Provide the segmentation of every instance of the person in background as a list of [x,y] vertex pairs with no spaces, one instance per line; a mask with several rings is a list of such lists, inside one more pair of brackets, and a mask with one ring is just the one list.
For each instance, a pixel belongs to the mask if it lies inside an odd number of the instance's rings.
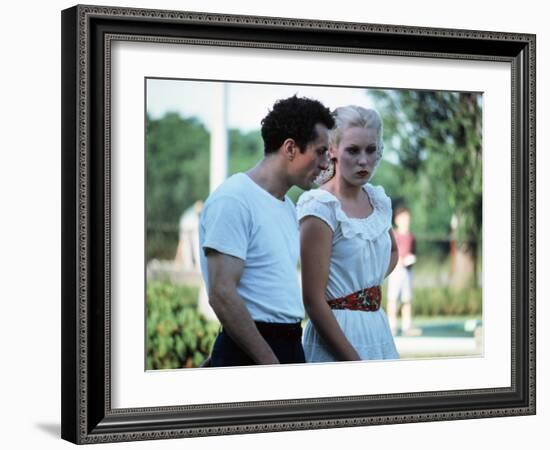
[[399,358],[386,316],[381,306],[381,286],[385,278],[393,269],[397,261],[397,249],[391,226],[392,211],[391,202],[383,188],[369,183],[381,159],[383,150],[383,128],[381,118],[375,110],[352,105],[334,110],[336,126],[329,134],[329,153],[332,168],[319,180],[320,188],[303,193],[296,206],[300,223],[303,301],[310,320],[306,325],[303,342],[306,360],[312,362],[394,359]]
[[223,327],[215,342],[209,360],[204,366],[237,366],[257,364],[299,363],[305,362],[301,341],[304,313],[297,273],[299,250],[299,233],[295,206],[286,194],[293,185],[309,190],[320,172],[328,167],[328,129],[332,128],[334,122],[329,110],[316,100],[294,96],[277,102],[262,121],[261,133],[264,143],[265,156],[257,165],[245,173],[237,173],[229,178],[208,197],[200,217],[199,238],[201,250],[200,260],[202,272],[207,288],[210,303]]
[[388,300],[387,304],[388,316],[393,335],[397,333],[397,317],[399,302],[401,303],[401,333],[404,335],[419,335],[419,330],[412,327],[412,304],[413,292],[412,283],[413,279],[412,268],[416,261],[416,243],[414,235],[410,232],[411,214],[408,208],[402,206],[395,209],[394,216],[394,222],[396,226],[394,232],[398,250],[399,257],[397,265],[395,269],[389,277],[388,282]]

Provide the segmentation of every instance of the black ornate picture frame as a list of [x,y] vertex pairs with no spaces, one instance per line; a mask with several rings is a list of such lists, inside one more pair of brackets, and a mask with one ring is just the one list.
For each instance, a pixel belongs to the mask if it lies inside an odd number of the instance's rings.
[[[339,427],[535,414],[535,35],[525,34],[272,18],[78,5],[62,12],[62,437],[77,444]],[[512,139],[511,204],[512,255],[511,268],[511,386],[482,389],[314,398],[125,409],[113,409],[111,402],[111,307],[111,247],[110,64],[110,49],[113,42],[127,40],[171,44],[180,42],[235,47],[350,53],[458,60],[499,61],[511,64]]]

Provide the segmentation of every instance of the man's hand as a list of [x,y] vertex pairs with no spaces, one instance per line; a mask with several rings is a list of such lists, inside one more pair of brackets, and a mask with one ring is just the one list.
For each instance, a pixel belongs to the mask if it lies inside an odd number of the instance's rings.
[[271,348],[259,332],[242,298],[236,290],[244,269],[244,260],[209,249],[207,256],[209,288],[209,301],[224,329],[240,348],[251,357],[256,364],[279,364],[279,361]]

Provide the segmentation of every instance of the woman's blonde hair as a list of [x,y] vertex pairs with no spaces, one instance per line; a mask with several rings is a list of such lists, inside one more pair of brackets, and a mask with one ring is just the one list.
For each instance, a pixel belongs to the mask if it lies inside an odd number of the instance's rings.
[[377,152],[381,158],[384,146],[382,141],[383,129],[382,119],[377,111],[373,109],[369,109],[354,105],[350,105],[343,107],[339,107],[334,110],[332,114],[335,120],[335,127],[330,131],[329,138],[330,145],[334,147],[338,146],[342,137],[343,131],[349,128],[356,127],[373,129],[377,134]]
[[[332,112],[335,122],[334,128],[329,131],[329,145],[336,148],[340,143],[344,130],[354,127],[366,128],[374,130],[377,135],[376,164],[373,172],[370,177],[371,179],[382,157],[384,146],[382,138],[383,132],[383,125],[382,120],[379,114],[376,110],[354,105],[339,107]],[[325,183],[331,179],[335,173],[334,161],[331,161],[330,167],[321,173],[315,182],[320,185]]]

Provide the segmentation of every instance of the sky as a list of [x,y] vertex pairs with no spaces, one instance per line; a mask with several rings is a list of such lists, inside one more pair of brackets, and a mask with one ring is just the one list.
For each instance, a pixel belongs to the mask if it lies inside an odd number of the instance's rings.
[[276,100],[294,95],[310,97],[320,101],[331,110],[339,106],[354,104],[366,107],[373,107],[372,103],[366,94],[366,90],[361,88],[269,84],[243,83],[233,83],[164,79],[147,79],[147,112],[152,118],[159,119],[169,112],[177,112],[183,117],[197,117],[210,131],[215,120],[216,105],[221,105],[223,96],[223,84],[226,88],[227,104],[227,122],[230,129],[237,128],[244,132],[260,129],[260,121],[267,113]]

